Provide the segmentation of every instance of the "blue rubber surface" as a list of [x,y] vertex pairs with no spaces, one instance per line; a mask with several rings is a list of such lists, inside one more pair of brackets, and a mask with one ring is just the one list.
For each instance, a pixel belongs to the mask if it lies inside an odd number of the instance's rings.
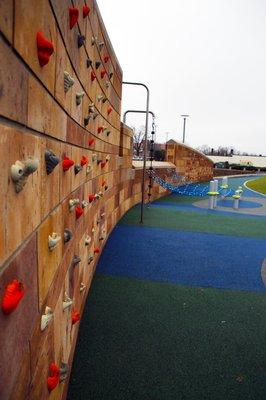
[[237,237],[202,233],[182,232],[164,229],[122,225],[115,228],[108,241],[97,268],[98,273],[116,276],[131,277],[156,281],[176,283],[185,285],[265,292],[260,273],[263,260],[266,255],[266,243],[264,239]]

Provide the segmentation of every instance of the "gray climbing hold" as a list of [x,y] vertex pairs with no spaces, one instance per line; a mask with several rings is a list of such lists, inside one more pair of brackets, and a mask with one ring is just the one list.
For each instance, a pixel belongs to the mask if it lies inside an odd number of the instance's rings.
[[83,92],[76,93],[76,104],[77,106],[81,104],[81,103],[83,96],[84,98],[85,92],[81,91]]
[[63,362],[61,362],[60,374],[59,381],[62,382],[66,380],[68,375],[69,369],[68,364]]
[[91,61],[88,57],[86,62],[87,68],[88,68],[92,66],[92,59]]
[[91,117],[89,116],[87,117],[85,117],[84,120],[84,124],[86,127],[89,123]]
[[74,256],[72,260],[72,265],[74,266],[80,263],[81,262],[81,258],[79,256],[75,255]]
[[73,236],[72,232],[68,229],[65,229],[64,232],[64,243],[65,243],[69,242],[72,238]]
[[102,50],[104,46],[104,42],[100,42],[98,45],[99,47],[100,52]]
[[48,175],[52,172],[54,168],[58,165],[60,160],[59,159],[52,151],[47,149],[45,152],[45,153],[46,171]]
[[17,160],[11,167],[11,177],[15,185],[15,189],[18,194],[24,187],[27,181],[28,176],[37,170],[37,169],[39,165],[39,160],[32,157],[30,157],[25,161],[21,161]]
[[96,61],[95,64],[96,70],[100,67],[101,63],[101,61]]
[[66,71],[64,71],[64,89],[65,93],[73,86],[75,81],[74,82],[74,78],[70,76],[70,74]]
[[74,171],[76,175],[82,170],[82,166],[79,165],[75,165],[74,167]]
[[84,35],[80,35],[79,33],[78,38],[78,48],[82,47],[82,46],[85,42],[85,36]]

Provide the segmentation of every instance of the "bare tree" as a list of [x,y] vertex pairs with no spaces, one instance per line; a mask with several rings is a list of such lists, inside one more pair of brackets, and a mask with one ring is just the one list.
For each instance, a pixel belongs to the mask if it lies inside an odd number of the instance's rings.
[[[133,144],[134,154],[139,157],[143,152],[143,149],[145,137],[145,128],[146,127],[142,126],[137,129],[134,127],[132,127],[133,131]],[[150,138],[150,134],[148,134],[147,137],[148,141]]]
[[206,145],[202,145],[198,147],[197,146],[197,150],[206,155],[210,155],[212,151],[213,150],[209,147],[211,146]]

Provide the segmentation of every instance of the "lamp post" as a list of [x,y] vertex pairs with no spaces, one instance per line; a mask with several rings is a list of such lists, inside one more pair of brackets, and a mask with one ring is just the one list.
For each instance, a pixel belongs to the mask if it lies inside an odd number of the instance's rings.
[[184,114],[180,116],[183,117],[183,141],[181,142],[185,143],[185,133],[186,123],[186,119],[190,116],[188,115]]
[[140,223],[143,223],[144,204],[145,186],[145,179],[146,167],[147,147],[147,140],[148,128],[149,108],[149,97],[150,95],[148,87],[145,84],[137,82],[122,82],[122,84],[127,85],[142,86],[145,88],[147,93],[146,98],[146,111],[145,132],[144,146],[143,159],[143,164],[142,185],[142,191],[141,208]]

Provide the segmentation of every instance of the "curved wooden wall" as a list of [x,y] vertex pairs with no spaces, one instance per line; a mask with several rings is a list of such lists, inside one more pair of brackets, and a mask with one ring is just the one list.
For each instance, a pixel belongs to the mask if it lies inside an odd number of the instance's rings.
[[208,157],[196,150],[182,143],[177,142],[171,139],[167,142],[166,151],[166,161],[173,163],[176,167],[177,172],[185,177],[187,181],[192,182],[203,182],[211,180],[213,177],[213,163]]
[[[133,172],[132,167],[132,133],[128,127],[120,125],[122,72],[112,48],[96,3],[91,0],[37,0],[0,0],[0,168],[1,172],[0,233],[0,295],[2,306],[10,283],[16,278],[23,284],[25,291],[22,299],[14,310],[8,314],[0,311],[0,348],[1,354],[0,375],[0,399],[26,400],[61,399],[66,395],[69,372],[65,376],[61,374],[62,381],[49,393],[46,380],[51,374],[49,368],[53,362],[60,367],[65,363],[70,371],[79,323],[72,324],[72,310],[81,315],[98,258],[109,234],[121,216],[141,198],[141,171]],[[30,156],[39,159],[38,169],[29,175],[23,189],[17,194],[11,175],[11,166],[18,161],[25,162]],[[45,38],[52,43],[54,50],[47,64],[41,67],[38,58],[36,36],[41,31]],[[89,201],[89,195],[95,195],[99,198],[81,208],[84,212],[79,218],[76,209],[70,210],[69,201],[75,199]],[[51,150],[59,159],[59,164],[47,175],[45,156],[46,150]],[[52,318],[45,329],[41,331],[41,322],[47,306],[51,308]],[[75,7],[80,11],[77,23],[70,29],[69,9]],[[66,71],[75,80],[72,86],[66,93],[64,89],[64,76]],[[58,234],[61,238],[53,250],[49,249],[49,235]],[[74,165],[67,171],[63,171],[63,160],[65,156],[74,161]],[[74,166],[79,169],[82,157],[88,159],[88,163],[75,175]],[[63,312],[63,303],[67,296],[74,302]],[[64,244],[64,233],[66,229],[71,231],[72,239]],[[86,119],[90,116],[89,107],[93,102],[95,109],[94,118]],[[87,17],[83,18],[83,8],[86,4],[91,9]],[[153,198],[161,196],[164,192],[154,187]],[[79,35],[84,35],[85,43],[78,47]],[[40,55],[42,60],[47,58],[47,45]],[[81,102],[77,105],[77,94],[84,92]],[[91,237],[91,242],[86,245],[87,236]],[[92,73],[97,77],[92,82]],[[98,60],[102,64],[96,69]]]

